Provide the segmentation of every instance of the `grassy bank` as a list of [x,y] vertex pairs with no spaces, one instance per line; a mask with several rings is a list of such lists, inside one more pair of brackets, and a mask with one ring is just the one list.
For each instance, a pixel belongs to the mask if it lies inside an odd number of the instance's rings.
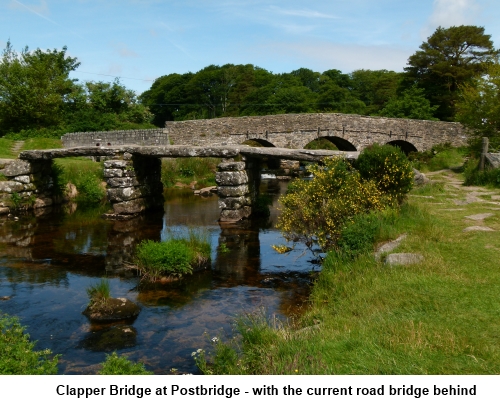
[[165,187],[183,186],[187,186],[191,185],[198,189],[205,187],[216,185],[215,178],[217,167],[221,160],[217,158],[166,158],[162,160],[162,181]]
[[[198,360],[201,370],[208,373],[283,374],[496,374],[500,372],[499,328],[498,324],[500,284],[500,239],[496,236],[500,229],[500,205],[494,196],[500,192],[472,190],[461,186],[460,175],[448,170],[431,176],[437,182],[412,191],[399,214],[385,214],[381,219],[377,238],[379,242],[394,239],[405,232],[408,236],[394,252],[420,253],[425,257],[421,264],[390,267],[375,259],[372,253],[362,255],[353,261],[329,255],[315,285],[305,315],[289,324],[280,326],[260,315],[242,317],[235,323],[241,335],[236,341],[216,343],[212,355],[201,356]],[[478,213],[489,213],[494,215],[481,221],[464,218]],[[494,230],[463,232],[465,228],[474,225],[487,226]]]

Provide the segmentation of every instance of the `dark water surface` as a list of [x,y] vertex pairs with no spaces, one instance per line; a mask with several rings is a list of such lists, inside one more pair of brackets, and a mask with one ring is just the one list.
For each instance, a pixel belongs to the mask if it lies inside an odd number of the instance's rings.
[[[40,216],[22,215],[17,221],[4,217],[0,219],[0,298],[0,311],[19,317],[39,349],[46,348],[62,355],[58,371],[63,374],[95,374],[99,364],[111,350],[126,354],[131,360],[144,362],[148,369],[160,374],[170,373],[171,367],[187,373],[197,372],[191,353],[199,348],[210,349],[210,338],[216,336],[224,338],[232,336],[231,325],[235,315],[266,308],[268,314],[284,318],[297,314],[305,304],[310,288],[310,271],[319,269],[312,264],[312,256],[302,248],[284,255],[276,253],[270,245],[286,243],[273,227],[277,216],[277,196],[286,190],[286,182],[262,181],[262,189],[273,197],[270,220],[248,226],[219,226],[217,197],[201,198],[186,190],[168,190],[164,213],[146,215],[129,221],[115,222],[101,219],[99,212],[77,210],[71,213],[72,207],[59,208]],[[212,265],[210,270],[197,273],[178,282],[138,288],[138,280],[128,266],[136,245],[143,239],[163,240],[170,232],[186,232],[190,228],[200,229],[209,233],[212,247]],[[93,326],[82,313],[88,303],[86,288],[105,276],[109,278],[112,297],[125,297],[139,304],[143,309],[135,321]],[[224,243],[230,251],[224,254],[218,249]]]

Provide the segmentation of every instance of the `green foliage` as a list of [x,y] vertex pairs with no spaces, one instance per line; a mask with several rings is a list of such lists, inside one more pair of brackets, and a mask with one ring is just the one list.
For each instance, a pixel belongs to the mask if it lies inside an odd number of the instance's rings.
[[312,165],[307,169],[315,176],[309,181],[295,180],[290,184],[287,194],[279,199],[283,208],[277,226],[289,240],[302,240],[309,246],[316,244],[325,251],[336,245],[344,226],[354,217],[361,214],[383,209],[382,194],[377,188],[373,181],[362,179],[359,172],[353,169],[347,161],[337,158],[329,158],[324,160],[324,166]]
[[110,285],[108,279],[102,278],[97,284],[93,284],[86,288],[86,292],[90,300],[88,307],[91,309],[102,308],[106,307],[107,300],[110,298]]
[[489,35],[485,35],[483,27],[461,25],[447,28],[440,27],[420,46],[420,50],[413,54],[408,61],[409,66],[405,68],[406,73],[404,86],[410,87],[416,84],[420,88],[424,89],[425,95],[432,105],[439,105],[435,116],[442,120],[452,121],[455,117],[459,88],[485,73],[489,64],[498,56],[499,51],[495,50]]
[[39,150],[52,149],[57,149],[62,148],[62,142],[60,139],[42,138],[30,138],[25,141],[23,145],[22,150],[31,150],[35,149]]
[[379,116],[398,118],[430,120],[436,120],[433,115],[439,106],[431,106],[430,101],[424,97],[424,89],[420,89],[413,85],[412,87],[404,91],[400,97],[392,97],[378,113]]
[[180,237],[171,235],[166,241],[157,242],[149,240],[142,241],[136,248],[135,262],[143,278],[150,281],[155,281],[164,276],[182,277],[183,275],[192,274],[193,267],[199,268],[207,264],[210,260],[210,245],[207,235],[191,231],[187,238]]
[[464,184],[467,186],[490,186],[500,188],[500,169],[491,169],[493,168],[482,170],[482,171],[478,169],[479,163],[479,159],[469,159],[464,166],[464,175],[465,179]]
[[479,77],[475,78],[473,82],[465,84],[460,88],[460,98],[457,104],[457,114],[456,119],[467,127],[472,136],[469,137],[469,143],[473,151],[480,152],[483,137],[489,138],[490,151],[500,150],[500,65],[497,61],[489,65],[485,74]]
[[98,373],[100,375],[153,375],[153,372],[147,371],[143,363],[135,363],[129,360],[123,356],[119,356],[115,351],[111,354],[107,355],[105,360],[102,364],[101,362],[102,368]]
[[67,47],[63,47],[61,51],[55,49],[44,51],[38,49],[30,52],[26,46],[20,53],[13,50],[11,43],[8,41],[6,47],[3,51],[0,63],[0,121],[0,133],[15,132],[23,129],[59,126],[63,120],[63,110],[67,99],[71,99],[75,88],[74,80],[69,78],[69,73],[77,68],[80,64],[77,59],[66,56]]
[[384,194],[386,203],[390,205],[400,204],[413,186],[413,178],[414,176],[411,164],[405,155],[399,148],[388,145],[382,145],[374,144],[364,149],[360,154],[354,165],[359,171],[362,178],[366,180],[373,180],[376,184],[378,189]]
[[34,350],[36,343],[29,340],[29,335],[24,333],[25,327],[20,324],[18,319],[10,316],[4,313],[0,313],[0,375],[39,375],[56,374],[59,355],[53,356],[51,351],[47,349],[39,351]]

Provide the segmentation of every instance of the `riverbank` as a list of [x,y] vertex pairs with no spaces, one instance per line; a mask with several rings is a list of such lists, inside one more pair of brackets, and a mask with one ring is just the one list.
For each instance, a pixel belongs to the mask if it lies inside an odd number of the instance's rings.
[[201,369],[208,373],[257,374],[496,374],[500,372],[500,353],[498,339],[498,323],[500,283],[500,238],[496,237],[500,229],[500,190],[463,186],[462,176],[448,169],[428,174],[434,183],[412,190],[399,215],[387,215],[382,219],[378,242],[393,240],[403,234],[407,235],[394,253],[414,253],[424,256],[421,263],[403,266],[384,265],[384,253],[379,261],[371,254],[364,255],[351,262],[329,255],[312,292],[305,315],[286,325],[279,326],[261,315],[240,318],[237,322],[242,338],[224,343],[216,343],[212,353],[218,353],[209,365],[200,361]]

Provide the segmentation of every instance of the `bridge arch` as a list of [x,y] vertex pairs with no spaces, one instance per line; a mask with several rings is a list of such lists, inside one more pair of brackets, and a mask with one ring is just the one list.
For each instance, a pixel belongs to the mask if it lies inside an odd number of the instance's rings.
[[407,141],[401,140],[396,140],[392,141],[386,143],[390,145],[398,147],[407,155],[412,152],[418,152],[417,148],[411,143]]
[[275,147],[277,146],[267,140],[260,138],[250,138],[252,139],[248,139],[241,143],[244,145],[252,146],[257,147]]
[[335,136],[325,136],[323,137],[319,137],[308,143],[306,146],[315,141],[318,141],[325,140],[333,144],[338,150],[343,151],[348,151],[353,152],[357,151],[357,148],[352,143],[345,139]]

